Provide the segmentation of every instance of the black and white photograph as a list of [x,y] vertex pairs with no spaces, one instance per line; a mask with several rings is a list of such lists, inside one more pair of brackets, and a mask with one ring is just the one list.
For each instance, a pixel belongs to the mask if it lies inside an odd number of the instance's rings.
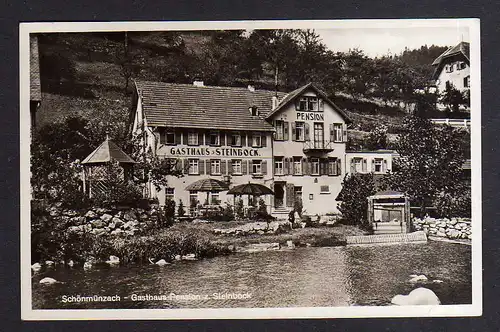
[[303,318],[481,316],[481,139],[479,19],[288,21],[28,23],[20,24],[21,218],[21,276],[22,318],[27,320],[92,319]]

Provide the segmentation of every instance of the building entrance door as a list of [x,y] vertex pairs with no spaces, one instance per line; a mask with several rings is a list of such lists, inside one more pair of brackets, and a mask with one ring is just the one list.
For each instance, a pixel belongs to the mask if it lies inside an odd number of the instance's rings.
[[274,184],[274,194],[275,192],[274,199],[274,204],[275,208],[279,208],[283,207],[284,201],[284,184],[279,182]]
[[324,146],[324,132],[323,123],[314,123],[314,148],[323,148]]

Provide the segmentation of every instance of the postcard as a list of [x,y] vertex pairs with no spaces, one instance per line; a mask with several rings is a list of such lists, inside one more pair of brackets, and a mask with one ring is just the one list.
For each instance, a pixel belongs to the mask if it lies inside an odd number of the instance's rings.
[[21,259],[22,319],[29,320],[115,319],[195,319],[417,317],[479,316],[482,312],[481,217],[481,111],[479,19],[452,19],[154,22],[70,22],[20,23]]

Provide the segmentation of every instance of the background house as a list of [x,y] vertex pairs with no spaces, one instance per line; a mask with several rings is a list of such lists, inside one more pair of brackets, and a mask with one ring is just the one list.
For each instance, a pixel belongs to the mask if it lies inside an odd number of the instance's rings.
[[451,47],[444,52],[437,58],[436,58],[432,64],[435,67],[432,79],[434,80],[438,92],[441,93],[446,90],[446,84],[452,84],[457,89],[462,92],[468,90],[470,87],[470,44],[467,42],[460,42],[457,46]]

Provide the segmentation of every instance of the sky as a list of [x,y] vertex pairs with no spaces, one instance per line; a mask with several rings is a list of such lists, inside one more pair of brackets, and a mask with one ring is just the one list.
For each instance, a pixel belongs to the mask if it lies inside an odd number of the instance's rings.
[[427,27],[383,28],[350,28],[320,29],[314,29],[320,36],[324,44],[331,50],[335,52],[346,52],[350,49],[357,48],[364,51],[365,54],[371,57],[381,56],[389,54],[395,55],[400,53],[407,47],[410,49],[417,49],[424,45],[453,46],[462,41],[470,42],[469,27],[460,26],[455,27]]

